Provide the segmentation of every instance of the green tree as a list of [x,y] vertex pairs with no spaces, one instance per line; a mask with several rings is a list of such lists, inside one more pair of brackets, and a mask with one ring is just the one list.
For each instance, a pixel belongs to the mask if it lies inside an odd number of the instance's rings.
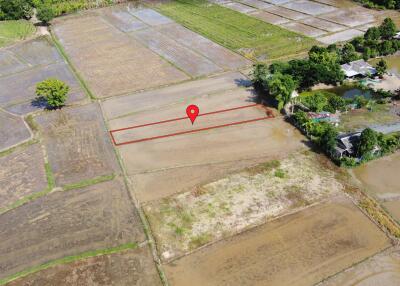
[[270,75],[269,72],[267,65],[260,63],[258,63],[253,66],[253,70],[251,74],[251,77],[254,87],[257,89],[263,88],[267,85],[263,83],[266,83],[267,79],[269,76]]
[[292,92],[296,89],[296,84],[292,77],[292,76],[279,73],[275,73],[268,79],[267,84],[268,91],[271,96],[276,100],[278,104],[277,108],[280,110],[290,101]]
[[396,33],[397,29],[395,24],[391,18],[386,18],[380,26],[379,28],[381,35],[382,38],[385,39],[389,39],[393,37]]
[[49,107],[54,108],[59,108],[65,105],[65,104],[69,90],[69,86],[63,82],[57,79],[53,78],[49,78],[41,82],[36,85],[36,95],[39,100],[45,100]]
[[382,55],[387,55],[392,54],[396,51],[393,46],[391,41],[387,40],[382,42],[381,42],[378,47],[379,54]]
[[50,22],[55,16],[55,13],[53,7],[48,4],[41,4],[37,9],[37,18],[41,21],[46,24]]
[[380,28],[376,27],[372,27],[368,29],[364,35],[364,39],[370,41],[379,40],[381,36],[381,32]]
[[369,128],[367,128],[362,131],[357,148],[357,155],[359,156],[363,156],[372,151],[378,144],[378,133],[373,130]]
[[387,69],[388,68],[387,63],[384,59],[380,59],[375,66],[376,72],[377,70],[377,75],[381,77],[386,73]]
[[306,106],[310,108],[310,110],[315,112],[319,112],[323,111],[328,104],[328,100],[326,96],[322,93],[321,92],[317,92],[309,96],[304,97],[302,101]]
[[341,63],[348,63],[354,61],[358,59],[358,56],[353,45],[350,43],[346,43],[343,47],[341,51]]
[[332,112],[336,112],[337,110],[341,111],[345,111],[346,107],[346,100],[340,96],[335,95],[330,97],[329,97],[328,101],[329,103],[329,107],[330,107]]
[[32,17],[33,13],[33,5],[31,1],[29,0],[0,0],[0,20],[9,20],[28,19]]

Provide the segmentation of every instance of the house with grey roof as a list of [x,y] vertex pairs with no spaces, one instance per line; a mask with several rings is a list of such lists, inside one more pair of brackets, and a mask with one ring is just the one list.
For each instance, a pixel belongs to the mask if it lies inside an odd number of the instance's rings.
[[355,61],[345,64],[341,65],[342,70],[348,78],[354,77],[357,76],[363,76],[372,75],[376,74],[376,69],[373,67],[368,63],[362,59]]

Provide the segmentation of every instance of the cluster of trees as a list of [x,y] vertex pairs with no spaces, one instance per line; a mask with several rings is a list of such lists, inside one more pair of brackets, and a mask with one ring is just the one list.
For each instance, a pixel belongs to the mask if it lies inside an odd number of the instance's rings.
[[36,92],[37,100],[46,102],[47,106],[50,108],[60,108],[65,105],[65,104],[69,90],[69,86],[63,82],[54,78],[50,78],[40,82],[36,86]]
[[342,97],[337,95],[333,93],[327,92],[319,91],[308,95],[300,96],[300,101],[302,104],[310,109],[310,111],[317,112],[325,111],[329,112],[334,113],[338,110],[339,111],[345,111],[347,106],[350,102]]
[[343,59],[342,63],[351,61],[357,59],[361,57],[365,60],[379,56],[383,56],[395,53],[396,51],[400,50],[400,40],[392,38],[397,33],[397,28],[395,24],[392,19],[386,18],[383,22],[379,27],[373,27],[369,28],[363,36],[357,37],[353,39],[350,43],[345,44],[343,50],[346,46],[346,51],[347,57]]
[[257,64],[254,68],[252,75],[253,84],[258,90],[262,89],[276,101],[279,111],[284,105],[290,101],[292,92],[296,89],[301,91],[306,90],[316,84],[320,83],[331,84],[335,85],[344,81],[344,74],[340,66],[338,58],[336,53],[323,47],[313,46],[309,52],[309,59],[297,59],[286,62],[276,62],[268,66],[264,64]]
[[307,113],[301,110],[294,113],[293,118],[297,126],[315,143],[330,156],[334,155],[334,150],[337,145],[337,140],[338,132],[336,128],[331,124],[327,122],[315,122],[308,117]]
[[0,20],[9,20],[30,19],[33,15],[35,7],[37,11],[37,16],[40,21],[47,23],[52,20],[55,16],[55,12],[52,5],[54,0],[0,0]]
[[364,6],[368,7],[369,8],[377,8],[384,9],[382,8],[395,9],[400,9],[400,0],[357,0],[360,2],[364,4]]

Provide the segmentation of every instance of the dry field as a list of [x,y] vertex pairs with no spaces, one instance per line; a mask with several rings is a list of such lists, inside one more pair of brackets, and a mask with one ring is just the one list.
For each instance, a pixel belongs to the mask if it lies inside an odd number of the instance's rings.
[[127,250],[123,252],[89,258],[85,260],[81,260],[66,264],[53,267],[32,275],[17,280],[7,284],[7,286],[52,286],[56,285],[71,286],[120,286],[124,285],[135,286],[153,286],[162,285],[154,266],[151,254],[147,245],[133,250]]
[[43,104],[34,103],[35,95],[35,87],[37,83],[50,77],[55,77],[67,83],[70,87],[69,99],[67,100],[67,104],[83,100],[85,95],[78,82],[68,66],[62,59],[56,49],[48,39],[44,38],[38,38],[4,49],[0,50],[0,107],[17,114],[26,114],[39,109],[43,109]]
[[280,161],[276,160],[270,161],[219,180],[193,189],[191,191],[148,203],[144,205],[144,210],[156,239],[161,257],[165,260],[171,260],[203,245],[235,234],[242,231],[264,223],[273,218],[305,207],[342,192],[343,185],[335,179],[335,172],[326,168],[320,162],[325,160],[321,155],[296,153]]
[[11,114],[0,109],[0,151],[5,150],[13,146],[21,143],[30,139],[31,139],[31,133],[29,129],[21,117]]
[[396,220],[400,222],[400,180],[398,176],[400,168],[400,152],[372,161],[354,169],[353,172],[355,176],[360,182],[362,187],[375,196],[379,200],[381,201],[382,205],[388,209]]
[[6,156],[0,157],[0,210],[9,206],[13,203],[26,196],[34,194],[42,191],[47,187],[47,183],[44,166],[43,154],[39,143],[25,148],[21,148]]
[[[150,141],[121,146],[117,148],[122,157],[136,196],[141,202],[162,198],[217,178],[229,172],[259,163],[268,159],[279,158],[304,147],[303,143],[304,137],[280,117],[250,123]],[[161,89],[107,100],[101,104],[111,129],[121,128],[129,126],[185,116],[185,108],[190,103],[196,103],[202,113],[252,104],[255,97],[251,89],[240,86],[248,82],[246,78],[238,73],[228,73],[223,75]],[[266,110],[258,106],[198,118],[193,126],[188,119],[171,124],[165,124],[115,133],[118,140],[132,140],[149,136],[167,134],[179,130],[184,131],[248,119],[261,118],[266,116]]]
[[336,199],[278,219],[252,230],[202,249],[188,256],[183,257],[165,266],[169,281],[173,286],[188,285],[281,285],[311,285],[356,263],[390,246],[389,239],[346,198],[338,197]]
[[36,266],[49,261],[91,250],[113,247],[130,242],[143,242],[145,238],[140,220],[133,206],[130,201],[127,193],[120,181],[112,181],[77,190],[54,192],[20,207],[0,215],[0,254],[0,279],[28,268]]
[[131,6],[117,6],[117,7],[98,10],[79,16],[69,17],[57,20],[54,30],[65,50],[96,96],[102,98],[160,86],[186,80],[192,77],[203,76],[229,69],[235,69],[252,64],[248,60],[175,23],[170,19],[150,9],[140,8],[135,8]]
[[73,108],[66,108],[59,110],[47,112],[35,118],[40,127],[50,164],[58,186],[75,183],[96,177],[113,174],[120,171],[112,147],[112,146],[105,128],[100,108],[96,103]]
[[338,285],[347,286],[361,286],[376,285],[393,286],[400,285],[400,249],[395,247],[390,249],[371,258],[319,284],[317,286],[334,286]]

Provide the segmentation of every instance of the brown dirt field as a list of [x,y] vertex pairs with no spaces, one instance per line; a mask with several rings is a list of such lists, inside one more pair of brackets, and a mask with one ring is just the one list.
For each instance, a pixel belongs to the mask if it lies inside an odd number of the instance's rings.
[[382,199],[389,198],[393,196],[400,197],[400,179],[398,176],[400,168],[400,151],[391,155],[380,158],[353,169],[355,176],[356,174],[357,179],[361,181],[364,187],[377,196]]
[[104,255],[90,258],[50,268],[6,284],[8,286],[52,286],[56,285],[71,286],[152,286],[161,285],[160,279],[154,265],[151,253],[146,245],[137,249],[124,251],[120,253],[116,253],[109,255]]
[[59,186],[78,182],[95,177],[119,172],[119,168],[112,147],[108,134],[106,131],[100,109],[97,104],[91,104],[74,108],[66,108],[45,113],[35,118],[39,125],[44,138],[44,141],[48,155],[50,164],[55,176],[56,182]]
[[312,207],[300,212],[280,218],[256,229],[210,246],[164,266],[171,286],[188,285],[281,285],[311,285],[330,275],[334,274],[371,255],[389,246],[389,239],[347,199],[338,197],[337,201],[329,202]]
[[0,158],[0,210],[3,208],[8,206],[20,199],[24,197],[44,190],[47,186],[46,173],[45,175],[43,154],[39,143],[28,147],[15,150],[12,154]]
[[141,222],[121,182],[117,181],[112,181],[77,190],[55,192],[12,210],[0,216],[0,254],[0,279],[28,268],[53,260],[91,250],[113,247],[130,242],[141,242],[145,240]]
[[267,12],[277,15],[293,20],[299,20],[308,17],[308,15],[282,7],[277,6],[273,6],[271,7],[266,9]]
[[281,24],[289,22],[289,20],[285,18],[263,11],[257,11],[255,12],[248,15],[250,15],[268,23],[276,25],[279,24]]
[[28,128],[21,117],[16,116],[3,111],[0,108],[0,151],[4,150],[28,140],[31,138],[31,134]]
[[400,168],[400,152],[395,153],[367,163],[352,170],[355,177],[360,183],[362,188],[366,189],[370,193],[371,193],[380,200],[382,204],[392,215],[396,220],[400,222],[400,180],[398,176]]
[[378,254],[371,258],[319,284],[317,286],[334,286],[338,285],[345,286],[375,286],[373,285],[395,286],[400,285],[400,248],[392,248],[382,253]]
[[[280,157],[304,147],[303,141],[305,138],[281,118],[276,118],[257,122],[156,140],[126,145],[118,147],[128,174],[133,184],[136,195],[141,202],[161,198],[180,191],[184,188],[206,182],[215,177],[216,173],[221,174],[213,165],[226,166],[228,171],[239,170],[235,166],[247,167],[235,162],[243,161],[249,164],[257,163],[261,159]],[[134,125],[185,116],[186,105],[196,103],[200,108],[200,113],[252,104],[255,96],[252,90],[237,86],[247,81],[245,77],[237,73],[229,73],[224,75],[139,94],[107,100],[102,105],[107,118],[115,118],[108,122],[111,129],[121,128]],[[159,133],[166,134],[177,130],[181,127],[185,130],[253,118],[257,118],[266,116],[264,108],[252,107],[247,110],[223,113],[217,116],[199,117],[193,126],[187,120],[174,124],[156,126],[152,128],[136,129],[132,132],[120,132],[124,139],[142,138]],[[191,172],[184,170],[191,167]],[[284,149],[281,142],[285,142]]]
[[326,13],[330,13],[338,9],[334,8],[334,7],[312,1],[304,0],[298,0],[300,1],[295,1],[282,5],[283,6],[289,9],[290,9],[303,13],[311,15],[317,15]]
[[152,87],[168,84],[188,79],[186,75],[152,52],[137,41],[113,27],[99,16],[91,14],[86,14],[80,17],[76,17],[61,19],[55,23],[54,30],[72,61],[91,89],[97,97],[107,97],[126,93]]

